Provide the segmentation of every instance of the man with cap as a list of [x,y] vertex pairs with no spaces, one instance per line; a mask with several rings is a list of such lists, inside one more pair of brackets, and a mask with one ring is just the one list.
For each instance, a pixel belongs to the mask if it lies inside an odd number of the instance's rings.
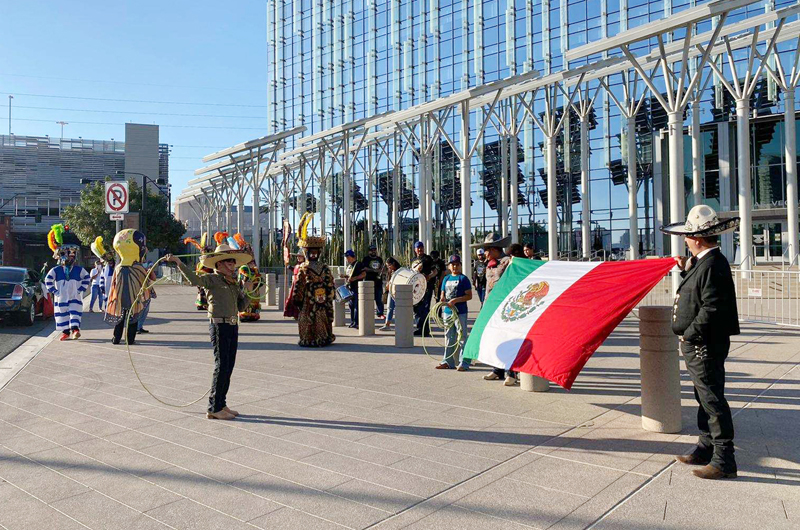
[[435,271],[436,269],[435,286],[435,293],[440,289],[441,283],[444,277],[448,272],[448,265],[441,257],[440,252],[436,250],[432,250],[429,255],[433,261]]
[[238,313],[247,307],[248,301],[240,287],[236,277],[239,267],[248,263],[253,258],[248,254],[235,249],[226,242],[218,245],[213,253],[201,255],[200,261],[203,266],[214,271],[210,274],[199,275],[185,264],[177,257],[170,254],[166,256],[165,260],[176,264],[184,277],[194,286],[200,286],[206,290],[208,302],[209,330],[211,343],[214,350],[215,363],[207,413],[207,419],[233,420],[239,413],[227,407],[226,397],[229,389],[238,347],[239,322]]
[[358,282],[366,278],[367,274],[366,269],[363,263],[356,260],[355,254],[353,250],[349,249],[345,252],[346,266],[346,270],[345,277],[349,288],[353,295],[349,302],[351,317],[351,321],[350,328],[358,328]]
[[680,462],[704,467],[692,471],[695,476],[706,479],[736,478],[737,474],[733,443],[734,429],[730,408],[724,395],[725,379],[724,363],[730,349],[730,336],[740,334],[735,289],[729,264],[717,245],[719,235],[737,229],[740,218],[720,219],[712,208],[706,205],[697,205],[691,209],[685,223],[676,223],[660,228],[663,233],[683,236],[692,256],[688,259],[682,256],[675,257],[682,279],[676,294],[673,309],[672,330],[679,338],[681,351],[694,388],[694,395],[699,405],[697,417],[700,434],[697,445],[690,454],[675,457]]
[[375,300],[377,318],[384,319],[383,287],[382,275],[383,267],[383,259],[377,254],[377,246],[374,244],[370,244],[367,255],[362,260],[366,274],[366,279],[374,282]]
[[486,288],[486,267],[487,261],[486,254],[483,248],[477,248],[477,257],[473,262],[473,283],[478,293],[478,296],[482,306],[484,301]]
[[430,310],[430,305],[432,296],[436,287],[438,272],[435,268],[432,258],[426,254],[424,245],[421,241],[417,241],[414,245],[415,256],[411,263],[411,269],[425,276],[427,283],[426,291],[422,300],[414,306],[414,319],[415,327],[414,336],[420,336],[424,335],[430,337],[430,330],[427,324],[427,317]]
[[[510,243],[511,237],[501,238],[499,234],[493,232],[486,235],[484,242],[471,245],[474,249],[476,247],[484,249],[488,257],[488,261],[486,265],[486,296],[488,297],[491,291],[500,279],[510,262],[511,258],[505,255],[503,249]],[[506,373],[506,370],[502,368],[494,368],[493,372],[484,376],[484,380],[497,380],[504,379],[504,386],[514,386],[517,382],[516,374],[510,370]]]

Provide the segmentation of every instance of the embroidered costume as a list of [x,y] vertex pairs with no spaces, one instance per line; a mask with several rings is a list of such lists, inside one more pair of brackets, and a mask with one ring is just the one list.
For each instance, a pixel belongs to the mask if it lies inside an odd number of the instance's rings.
[[240,267],[238,273],[238,281],[241,288],[248,300],[247,306],[244,310],[239,312],[239,317],[241,322],[248,322],[260,320],[261,302],[260,293],[264,283],[263,277],[259,270],[251,247],[238,232],[233,237],[236,248],[250,255],[252,259],[247,264]]
[[138,296],[147,275],[147,271],[140,262],[146,252],[146,238],[140,231],[131,229],[126,229],[117,233],[114,239],[113,246],[120,259],[112,278],[106,309],[105,321],[114,325],[113,344],[120,344],[122,335],[127,319],[129,323],[127,334],[127,344],[133,344],[136,336],[138,317],[150,302],[150,293],[148,289]]
[[[184,244],[191,244],[197,248],[202,253],[210,253],[212,250],[208,244],[208,233],[204,232],[201,236],[200,242],[198,242],[193,238],[184,238]],[[208,307],[207,296],[203,287],[199,286],[197,287],[198,293],[195,303],[197,311],[205,311]],[[214,270],[203,266],[199,261],[195,273],[199,275],[212,273]]]
[[301,220],[298,231],[300,236],[298,245],[303,251],[307,259],[305,263],[299,265],[293,296],[294,305],[298,308],[299,345],[307,347],[321,347],[326,346],[334,342],[335,338],[332,325],[333,321],[333,304],[335,291],[333,275],[325,264],[318,261],[321,250],[324,246],[325,238],[307,235],[307,228],[313,214],[306,213]]
[[83,309],[83,293],[88,289],[90,278],[88,271],[76,264],[80,249],[80,243],[77,237],[62,224],[52,225],[48,238],[48,245],[53,252],[58,264],[47,273],[45,280],[45,286],[47,290],[53,297],[55,322],[57,330],[62,332],[61,340],[76,339],[80,338],[80,331]]

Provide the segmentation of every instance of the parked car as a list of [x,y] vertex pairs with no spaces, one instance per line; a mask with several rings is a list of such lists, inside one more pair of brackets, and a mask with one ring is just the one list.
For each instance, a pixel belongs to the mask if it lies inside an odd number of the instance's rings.
[[41,313],[44,299],[42,288],[38,273],[32,270],[16,267],[0,267],[0,319],[6,321],[10,320],[23,325],[29,326],[33,325],[37,313]]

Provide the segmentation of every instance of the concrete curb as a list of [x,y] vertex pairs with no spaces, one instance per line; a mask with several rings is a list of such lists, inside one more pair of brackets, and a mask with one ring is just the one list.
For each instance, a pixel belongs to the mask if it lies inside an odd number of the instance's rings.
[[19,346],[0,361],[0,392],[48,345],[60,334],[57,330],[42,330]]

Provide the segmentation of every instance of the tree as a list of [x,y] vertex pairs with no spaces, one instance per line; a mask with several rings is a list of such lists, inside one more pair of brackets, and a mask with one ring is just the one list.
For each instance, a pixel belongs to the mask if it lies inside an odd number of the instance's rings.
[[[115,222],[110,220],[105,210],[105,189],[104,182],[96,182],[87,186],[82,190],[80,203],[66,208],[63,214],[65,222],[80,239],[83,244],[88,245],[98,236],[102,236],[109,249],[116,231]],[[145,216],[146,234],[149,249],[163,248],[169,251],[177,251],[183,248],[180,238],[185,233],[186,229],[183,223],[173,217],[169,209],[168,198],[162,194],[148,192]],[[135,181],[129,181],[130,212],[141,212],[142,190]]]

